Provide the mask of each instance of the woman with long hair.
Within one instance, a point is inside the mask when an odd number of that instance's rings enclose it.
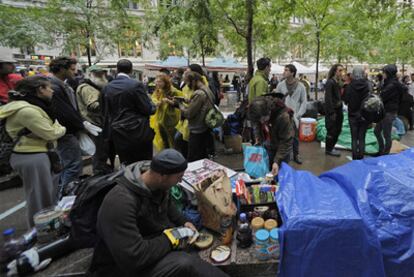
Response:
[[[196,72],[186,72],[184,79],[186,84],[190,90],[194,92],[189,100],[187,105],[182,101],[177,102],[183,115],[188,121],[189,136],[188,149],[188,154],[187,158],[189,162],[207,158],[211,149],[212,145],[214,145],[213,138],[211,131],[205,123],[205,118],[209,110],[213,107],[214,99],[214,95],[203,80],[202,75]]]
[[[34,226],[33,215],[42,209],[55,205],[57,200],[57,185],[58,178],[54,178],[52,171],[52,164],[48,154],[49,151],[56,147],[56,140],[65,134],[66,128],[60,125],[56,118],[51,105],[51,101],[53,93],[50,82],[45,76],[33,76],[22,80],[17,83],[14,91],[9,91],[9,103],[0,107],[0,120],[6,120],[6,131],[17,143],[10,158],[11,167],[15,170],[22,179],[24,188],[27,205],[27,219],[29,228]],[[25,135],[21,135],[23,130]]]
[[[153,125],[156,135],[154,139],[154,143],[158,151],[167,148],[172,148],[174,143],[174,136],[176,131],[175,127],[180,119],[180,112],[174,105],[174,97],[179,97],[183,94],[173,86],[168,76],[164,74],[159,74],[155,80],[156,88],[152,95],[152,100],[157,107],[157,111],[153,116]]]
[[[182,153],[184,157],[188,157],[188,144],[190,132],[188,126],[188,120],[182,117],[176,126],[177,132],[174,139],[174,143],[175,149]],[[185,79],[185,75],[191,72],[195,72],[199,74],[205,86],[209,87],[209,83],[201,66],[197,64],[190,64],[186,70],[184,74]],[[188,102],[192,96],[194,92],[184,81],[185,85],[182,90],[183,96]],[[213,153],[214,146],[209,146],[209,152]]]

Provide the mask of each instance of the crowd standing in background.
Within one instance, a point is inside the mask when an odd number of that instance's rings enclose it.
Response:
[[[162,235],[167,229],[186,224],[193,229],[181,216],[162,209],[156,214],[163,220],[155,223],[154,218],[143,220],[156,211],[150,205],[171,205],[165,195],[170,187],[180,181],[188,162],[215,157],[215,134],[206,121],[206,115],[220,102],[230,85],[237,93],[237,100],[246,115],[240,125],[251,134],[243,140],[264,147],[269,155],[269,171],[277,176],[282,162],[302,163],[299,148],[299,130],[310,100],[313,86],[304,74],[299,75],[294,64],[286,64],[281,80],[275,75],[270,76],[272,61],[268,58],[257,59],[257,71],[249,81],[244,74],[231,76],[206,71],[198,63],[174,70],[160,69],[155,79],[144,76],[143,83],[132,77],[133,63],[125,58],[118,61],[115,72],[109,73],[98,65],[89,66],[85,73],[79,70],[77,61],[69,57],[57,57],[50,62],[48,72],[44,67],[21,70],[17,75],[12,61],[0,60],[0,120],[6,120],[5,129],[10,136],[17,141],[10,159],[10,165],[22,179],[28,208],[27,220],[29,228],[34,226],[33,215],[40,210],[54,205],[64,195],[69,183],[79,180],[83,167],[81,143],[86,135],[96,147],[92,157],[93,175],[103,175],[114,171],[116,155],[125,169],[122,176],[124,183],[108,194],[98,218],[98,229],[102,239],[95,253],[94,270],[99,273],[107,269],[114,274],[123,266],[129,266],[132,272],[147,272],[149,261],[138,257],[144,256],[158,262],[151,273],[169,270],[219,276],[215,269],[184,253],[171,252],[171,235]],[[378,155],[389,154],[392,145],[391,132],[394,120],[399,116],[407,119],[409,130],[413,130],[414,112],[414,75],[397,78],[398,68],[394,65],[387,65],[371,82],[364,67],[356,66],[347,74],[342,64],[334,64],[318,86],[324,90],[323,110],[326,126],[326,155],[338,157],[340,153],[335,147],[342,130],[345,103],[347,109],[352,141],[352,160],[363,159],[365,151],[365,136],[372,122],[363,115],[364,104],[368,98],[375,96],[383,107],[383,116],[376,121],[374,132],[379,146]],[[121,229],[124,236],[118,238],[115,244],[111,236]],[[157,233],[151,241],[142,238]],[[149,251],[151,244],[157,251]],[[140,209],[141,201],[147,207]]]

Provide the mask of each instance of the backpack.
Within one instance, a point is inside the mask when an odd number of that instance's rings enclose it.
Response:
[[[373,95],[374,94],[370,94],[362,101],[361,106],[361,116],[366,122],[371,123],[377,123],[383,119],[385,115],[385,112],[383,103],[379,96]]]
[[[212,107],[207,113],[205,117],[205,124],[206,124],[208,128],[212,129],[217,128],[222,126],[224,122],[225,121],[224,116],[219,109],[211,100],[206,91],[203,90],[209,102],[211,103]]]
[[[76,193],[76,199],[71,209],[69,216],[71,223],[71,227],[70,234],[74,247],[79,248],[89,248],[94,247],[98,239],[96,227],[98,211],[106,195],[117,183],[116,179],[122,171],[99,176],[92,176],[80,181],[79,188]]]
[[[8,165],[13,149],[18,142],[22,136],[29,134],[30,132],[27,128],[23,128],[22,130],[18,132],[17,137],[18,138],[14,139],[10,136],[6,130],[6,119],[2,119],[1,121],[0,119],[0,165]]]

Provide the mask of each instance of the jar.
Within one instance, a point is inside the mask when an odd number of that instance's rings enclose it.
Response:
[[[271,258],[279,258],[280,252],[279,235],[278,228],[274,228],[270,231],[270,235],[269,246],[268,251]]]
[[[264,228],[270,232],[272,229],[277,228],[277,224],[276,220],[272,219],[269,219],[265,221],[264,224]]]
[[[251,227],[254,233],[255,232],[258,230],[263,228],[264,226],[264,222],[263,218],[259,217],[255,217],[251,222]]]
[[[264,261],[269,259],[270,257],[268,251],[269,243],[269,239],[270,235],[268,231],[264,229],[261,229],[256,232],[255,237],[255,250],[256,258],[261,261]]]

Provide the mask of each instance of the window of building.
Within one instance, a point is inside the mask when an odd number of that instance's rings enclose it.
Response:
[[[120,57],[141,57],[142,55],[142,47],[141,43],[138,39],[134,40],[130,39],[132,40],[124,42],[118,44],[118,52]]]

